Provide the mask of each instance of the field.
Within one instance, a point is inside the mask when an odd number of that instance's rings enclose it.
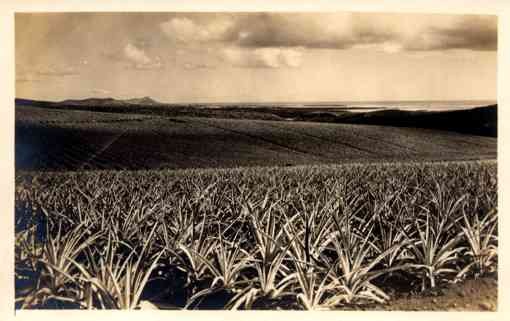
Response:
[[[114,314],[147,314],[136,310],[159,310],[167,316],[207,317],[249,315],[310,316],[309,311],[326,311],[330,318],[362,315],[357,311],[440,311],[436,319],[451,311],[497,312],[472,314],[487,319],[505,312],[504,261],[499,187],[500,149],[498,120],[500,84],[498,28],[505,10],[490,12],[438,12],[409,13],[371,6],[360,11],[316,10],[309,5],[291,13],[281,8],[238,12],[218,10],[212,5],[201,11],[147,11],[130,6],[127,12],[67,9],[14,11],[15,61],[10,60],[14,95],[14,134],[14,173],[14,189],[6,196],[7,214],[14,224],[14,272],[14,315],[41,313],[33,310],[129,310]],[[393,320],[413,314],[396,312]]]
[[[451,131],[372,125],[340,124],[296,121],[281,121],[225,119],[206,117],[168,117],[156,115],[111,113],[56,109],[22,106],[16,108],[16,169],[38,170],[123,169],[164,169],[253,166],[277,165],[282,166],[312,164],[331,164],[361,162],[489,159],[496,158],[497,138],[456,133]]]
[[[25,105],[16,107],[15,259],[17,308],[164,309],[342,309],[495,310],[497,297],[497,137],[462,134],[455,127],[450,130],[287,120],[277,117],[258,119],[217,118],[226,111],[202,111],[202,117],[184,114],[105,112]],[[361,120],[381,122],[381,113]],[[474,111],[465,111],[463,119],[473,116]],[[415,117],[437,117],[418,113]]]
[[[16,99],[16,106],[23,107],[28,107],[32,106],[44,108],[48,111],[64,113],[70,110],[77,110],[98,113],[134,114],[169,117],[189,117],[286,121],[307,121],[327,123],[364,124],[399,127],[423,128],[452,131],[466,134],[497,137],[497,105],[483,105],[473,108],[453,110],[447,104],[438,110],[401,110],[398,103],[394,106],[386,104],[386,109],[375,106],[356,107],[331,103],[321,104],[308,104],[297,106],[274,103],[250,104],[245,103],[229,104],[163,104],[146,97],[140,99],[120,100],[109,98],[98,99],[68,100],[60,102],[39,101],[23,99]]]
[[[127,308],[248,309],[331,309],[376,308],[406,294],[424,293],[478,277],[494,277],[497,266],[497,165],[495,161],[396,163],[182,170],[46,172],[16,171],[16,300],[18,308]]]

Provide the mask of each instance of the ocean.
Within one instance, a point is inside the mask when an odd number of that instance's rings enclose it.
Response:
[[[309,108],[313,108],[333,110],[346,110],[354,112],[363,112],[379,110],[387,110],[394,109],[410,111],[416,111],[420,110],[429,111],[445,111],[471,109],[471,108],[496,104],[496,100],[460,100],[456,101],[349,101],[327,102],[310,102],[288,103],[280,103],[277,105],[284,107]]]
[[[254,107],[287,108],[298,108],[315,109],[322,111],[338,112],[342,111],[359,112],[365,112],[383,110],[426,111],[441,111],[462,110],[497,104],[497,100],[471,100],[427,101],[422,101],[334,101],[284,102],[251,102],[207,103],[198,103],[198,105],[204,105],[210,108],[217,108],[235,106],[247,108]]]

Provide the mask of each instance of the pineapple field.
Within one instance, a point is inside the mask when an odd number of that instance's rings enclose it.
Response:
[[[16,171],[15,236],[16,308],[136,309],[150,307],[174,309],[373,309],[387,305],[404,293],[426,293],[478,278],[496,278],[498,253],[497,161],[476,161],[375,163],[335,165],[313,165],[286,167],[252,167],[225,169],[69,171],[63,172]]]

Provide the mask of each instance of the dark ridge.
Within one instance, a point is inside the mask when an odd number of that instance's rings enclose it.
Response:
[[[400,127],[407,127],[437,129],[484,136],[497,137],[497,105],[490,105],[492,106],[481,107],[465,110],[446,111],[438,112],[414,111],[388,110],[346,115],[337,118],[335,122],[340,123],[377,125]]]
[[[37,100],[26,99],[20,98],[16,98],[15,101],[15,105],[18,106],[24,106],[43,107],[52,107],[56,106],[56,102]]]
[[[62,101],[57,103],[57,104],[62,105],[98,105],[111,104],[116,102],[116,100],[112,98],[85,98],[87,99],[75,100],[71,99]]]

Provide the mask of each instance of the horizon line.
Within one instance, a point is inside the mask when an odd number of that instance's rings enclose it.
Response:
[[[343,103],[381,103],[386,102],[390,103],[397,102],[494,102],[498,102],[498,98],[456,99],[447,99],[441,100],[435,99],[431,100],[423,99],[386,100],[317,100],[301,101],[297,100],[293,101],[286,101],[282,100],[278,101],[193,101],[182,101],[168,102],[159,100],[150,96],[136,96],[125,98],[116,98],[112,96],[104,97],[91,96],[83,98],[70,98],[59,100],[52,100],[33,98],[15,97],[15,100],[27,100],[56,103],[68,100],[77,100],[75,101],[94,99],[111,99],[119,101],[123,101],[127,100],[149,98],[160,104],[236,104],[327,104],[336,103],[334,104]]]

